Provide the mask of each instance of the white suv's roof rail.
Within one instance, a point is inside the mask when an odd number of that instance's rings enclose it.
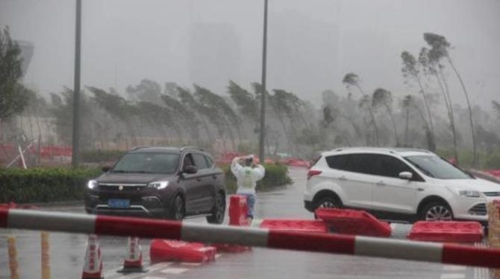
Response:
[[[398,147],[396,148],[392,148],[386,147],[388,148],[382,147],[342,147],[344,148],[339,148],[333,149],[326,152],[330,152],[351,151],[357,151],[355,150],[364,151],[376,151],[392,153],[409,152],[421,152],[430,154],[434,154],[431,151],[423,149],[415,148],[402,148]]]

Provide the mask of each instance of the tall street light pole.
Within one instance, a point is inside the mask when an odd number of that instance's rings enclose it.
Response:
[[[259,158],[261,165],[265,160],[264,150],[265,151],[265,107],[266,93],[266,70],[267,64],[266,66],[267,60],[267,30],[268,8],[268,0],[264,0],[264,15],[263,38],[263,43],[262,66],[262,76],[261,83],[262,87],[261,98],[260,124],[259,150]]]
[[[73,126],[72,149],[72,167],[78,167],[79,163],[79,156],[80,127],[80,78],[81,46],[81,12],[82,4],[81,0],[76,0],[76,19],[75,42],[75,67],[74,74],[73,107]]]

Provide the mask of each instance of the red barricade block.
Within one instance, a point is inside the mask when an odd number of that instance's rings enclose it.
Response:
[[[364,211],[343,209],[320,208],[315,211],[317,217],[327,223],[328,226],[333,228],[334,232],[343,234],[358,235],[381,237],[390,237],[392,231],[390,225],[386,222],[380,221],[370,214]]]
[[[287,164],[287,165],[295,167],[303,167],[308,168],[310,165],[308,161],[301,160],[297,159],[290,159]]]
[[[310,220],[288,219],[264,219],[260,225],[260,228],[265,228],[273,230],[296,231],[308,232],[327,233],[328,231],[328,226],[324,221],[320,220]]]
[[[463,222],[441,221],[419,221],[413,225],[412,229],[408,237],[409,239],[423,241],[446,242],[474,243],[483,241],[483,228],[479,222]]]
[[[248,213],[247,202],[246,197],[241,195],[233,195],[230,197],[229,216],[229,225],[242,226],[248,226],[249,224],[247,218],[247,211]]]
[[[202,263],[215,260],[217,249],[212,246],[206,246],[201,243],[189,243],[180,241],[157,239],[152,239],[150,246],[150,259],[152,263],[155,263],[169,261],[181,262],[196,263]]]

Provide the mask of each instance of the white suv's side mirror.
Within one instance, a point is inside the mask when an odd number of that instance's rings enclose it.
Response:
[[[413,175],[412,174],[411,172],[403,172],[399,173],[399,178],[409,180],[411,180]]]

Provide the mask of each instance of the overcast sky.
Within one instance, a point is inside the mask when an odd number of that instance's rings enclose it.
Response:
[[[452,56],[470,92],[472,101],[489,109],[491,99],[500,100],[500,1],[496,0],[377,0],[269,0],[268,88],[283,88],[319,104],[322,90],[331,89],[343,95],[347,91],[340,81],[347,72],[355,72],[362,78],[364,90],[371,92],[378,87],[388,88],[399,98],[412,91],[402,82],[400,53],[405,49],[415,54],[424,46],[423,32],[432,32],[444,35],[454,46]],[[144,77],[162,83],[172,81],[188,87],[195,83],[219,93],[225,93],[229,78],[249,88],[250,82],[260,81],[261,71],[263,0],[83,0],[82,84],[106,88],[115,87],[122,91],[129,85],[139,83]],[[59,92],[64,86],[73,87],[75,0],[0,0],[0,26],[9,25],[13,39],[33,42],[35,49],[34,54],[24,81],[42,93]],[[462,103],[464,98],[456,79],[449,70],[449,78],[456,101]]]

